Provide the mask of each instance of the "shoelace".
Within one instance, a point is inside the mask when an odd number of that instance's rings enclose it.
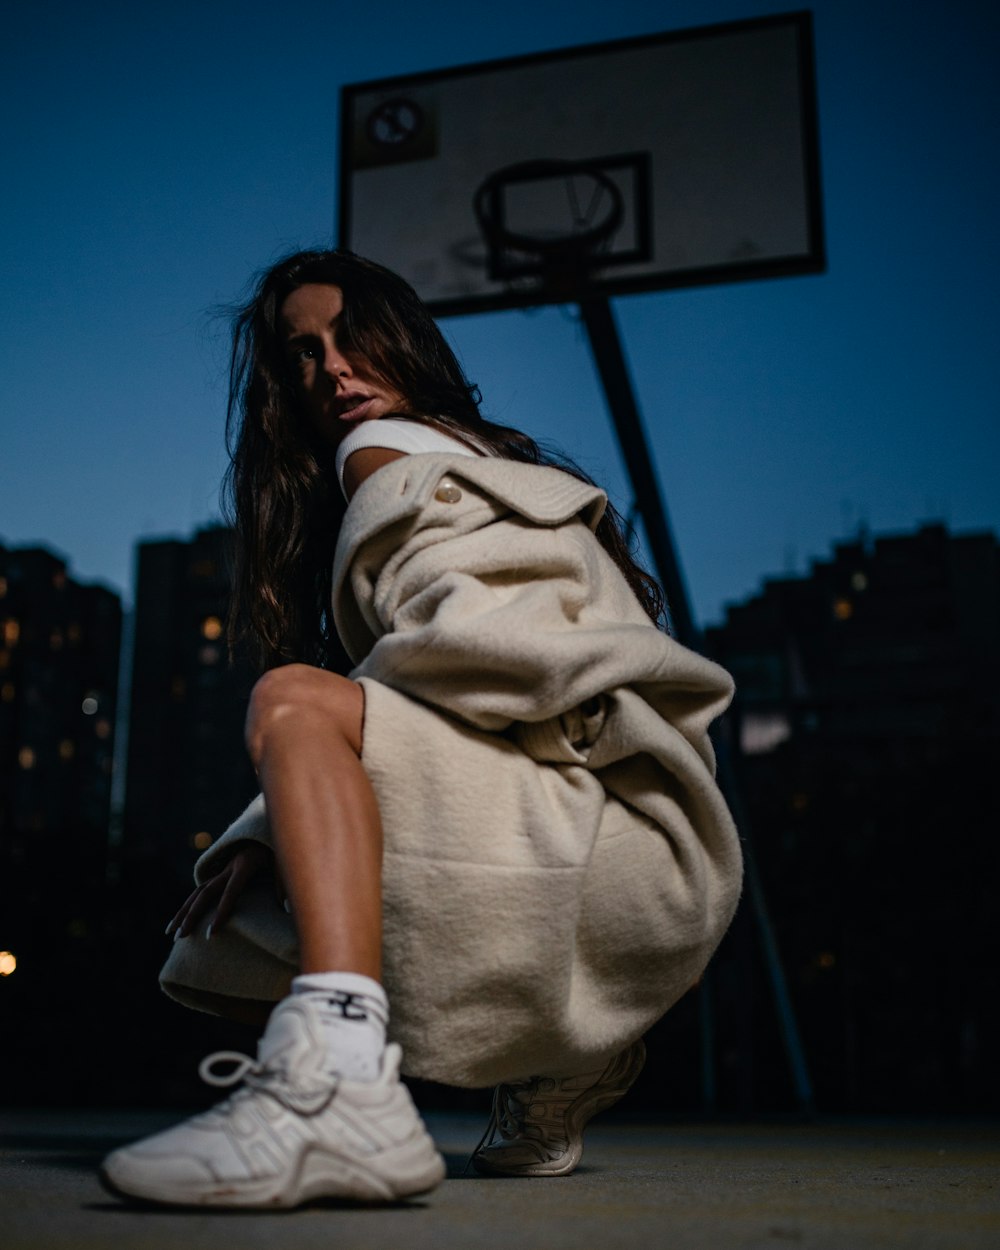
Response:
[[[251,1095],[253,1086],[267,1087],[260,1078],[265,1073],[258,1061],[240,1052],[228,1051],[219,1051],[205,1057],[198,1066],[199,1077],[206,1083],[215,1087],[226,1087],[234,1085],[243,1080],[247,1081],[243,1088],[235,1090],[228,1098],[199,1114],[192,1122],[216,1123],[220,1115],[224,1116]],[[221,1062],[236,1064],[233,1071],[223,1074],[213,1072],[214,1065]]]
[[[264,1071],[258,1061],[240,1052],[230,1051],[219,1051],[206,1056],[199,1065],[198,1070],[199,1077],[207,1084],[222,1088],[235,1084],[250,1074],[257,1075]],[[213,1070],[214,1065],[220,1062],[232,1063],[236,1065],[230,1073],[216,1074]]]
[[[318,1111],[329,1102],[339,1084],[339,1077],[329,1073],[316,1085],[303,1084],[300,1073],[293,1081],[283,1056],[272,1056],[266,1063],[237,1051],[218,1051],[207,1056],[199,1065],[198,1072],[202,1080],[215,1087],[228,1087],[243,1081],[245,1086],[234,1091],[224,1103],[205,1114],[212,1116],[214,1112],[232,1108],[236,1103],[253,1096],[254,1091],[259,1091],[276,1099],[285,1106],[299,1113],[310,1114]],[[233,1071],[221,1074],[213,1070],[218,1063],[233,1063]]]

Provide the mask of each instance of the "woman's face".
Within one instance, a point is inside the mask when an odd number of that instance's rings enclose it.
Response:
[[[335,285],[307,284],[296,289],[285,298],[279,313],[279,326],[284,342],[285,353],[305,415],[324,441],[335,447],[356,424],[408,409],[405,398],[379,377],[366,359],[339,349],[337,345],[337,329],[344,307],[341,289]]]

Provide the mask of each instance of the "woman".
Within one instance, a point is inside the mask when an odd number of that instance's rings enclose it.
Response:
[[[247,637],[265,671],[252,694],[245,738],[263,793],[196,864],[197,887],[167,929],[176,939],[161,978],[167,993],[201,1010],[267,1022],[255,1063],[243,1055],[225,1078],[201,1065],[209,1082],[246,1084],[217,1109],[109,1157],[102,1176],[116,1192],[162,1202],[227,1206],[291,1206],[316,1196],[393,1200],[434,1187],[444,1168],[399,1078],[399,1072],[470,1087],[496,1084],[494,1136],[473,1158],[482,1173],[562,1176],[578,1163],[586,1119],[624,1094],[642,1066],[642,1033],[697,980],[732,916],[741,882],[738,840],[716,785],[707,728],[731,697],[729,676],[656,628],[663,607],[656,585],[631,560],[617,517],[598,488],[544,458],[530,438],[481,418],[475,393],[418,297],[397,275],[345,252],[305,252],[278,263],[265,275],[236,321],[230,408],[233,453],[229,484],[241,552],[230,637]],[[333,673],[334,625],[354,667],[349,678]]]

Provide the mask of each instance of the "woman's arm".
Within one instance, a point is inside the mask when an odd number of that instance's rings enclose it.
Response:
[[[349,456],[344,466],[344,489],[349,501],[363,481],[382,466],[404,456],[409,453],[388,448],[376,447],[360,448]]]
[[[539,724],[621,687],[632,687],[696,749],[710,768],[715,762],[707,734],[710,722],[728,706],[733,682],[724,670],[654,628],[588,527],[576,518],[560,525],[534,526],[505,515],[497,522],[428,542],[417,532],[374,573],[364,570],[356,588],[371,595],[368,609],[386,629],[351,675],[371,678],[487,732],[504,732],[514,723]],[[439,504],[439,521],[447,509],[465,504]]]

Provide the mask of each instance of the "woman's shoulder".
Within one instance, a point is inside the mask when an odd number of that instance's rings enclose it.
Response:
[[[392,418],[388,417],[361,423],[348,433],[338,447],[336,455],[336,471],[342,490],[344,485],[344,471],[347,460],[353,453],[362,449],[375,447],[411,454],[426,452],[444,452],[474,457],[480,454],[458,438],[448,434],[436,427],[418,421]]]

